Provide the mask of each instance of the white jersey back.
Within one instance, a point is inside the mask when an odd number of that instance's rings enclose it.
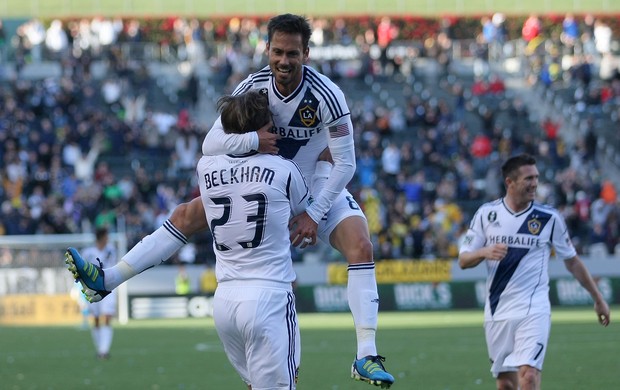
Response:
[[[81,252],[82,258],[98,266],[97,258],[102,262],[102,268],[108,268],[112,267],[117,264],[118,260],[117,256],[116,249],[112,244],[108,243],[103,249],[99,249],[96,245],[91,246],[86,248]]]
[[[488,272],[487,285],[487,295],[485,307],[485,320],[500,320],[523,317],[528,314],[543,312],[550,313],[548,264],[553,246],[558,259],[567,259],[576,255],[564,220],[554,208],[533,202],[526,210],[516,214],[507,207],[502,198],[482,205],[476,212],[459,252],[470,252],[480,248],[498,243],[508,244],[508,253],[502,261],[485,260]]]
[[[353,140],[353,135],[349,109],[341,89],[328,78],[310,67],[304,66],[303,73],[303,79],[296,91],[286,97],[278,92],[273,75],[268,66],[250,75],[238,85],[232,95],[237,95],[250,90],[258,90],[267,95],[269,100],[270,111],[277,114],[272,116],[274,132],[282,137],[278,141],[279,155],[295,161],[299,166],[306,178],[310,178],[314,172],[318,156],[330,143],[330,149],[336,148],[339,143],[351,147]]]
[[[208,222],[214,238],[213,248],[216,255],[216,279],[220,282],[232,280],[242,280],[255,279],[289,283],[295,280],[291,257],[288,223],[291,216],[303,212],[310,201],[310,197],[306,183],[298,167],[294,162],[275,155],[254,153],[241,156],[224,155],[216,156],[203,156],[198,163],[197,168],[198,180],[201,196]]]

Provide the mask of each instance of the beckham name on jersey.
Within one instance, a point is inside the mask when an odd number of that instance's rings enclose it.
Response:
[[[538,237],[523,235],[508,236],[496,235],[488,238],[488,244],[506,244],[510,246],[527,247],[538,247],[540,244],[540,240]]]
[[[248,182],[263,182],[269,185],[271,185],[275,176],[275,171],[271,169],[257,166],[243,166],[226,169],[223,169],[204,174],[206,189],[208,189],[222,185],[227,185]]]

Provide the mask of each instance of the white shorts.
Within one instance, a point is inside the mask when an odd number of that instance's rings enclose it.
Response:
[[[230,362],[246,384],[251,385],[253,390],[280,389],[295,389],[301,355],[300,350],[301,346],[295,304],[295,297],[290,286],[282,283],[264,283],[266,282],[245,281],[225,282],[218,284],[213,301],[215,327]]]
[[[485,321],[484,326],[489,357],[492,363],[491,372],[496,379],[500,372],[517,372],[520,366],[528,365],[542,371],[543,363],[547,348],[551,324],[550,313],[539,313],[520,319],[513,319],[501,321]]]
[[[333,203],[332,206],[319,223],[317,233],[320,239],[325,243],[330,244],[330,235],[339,223],[345,219],[352,216],[358,216],[366,219],[366,218],[362,210],[350,192],[345,189],[338,196]]]
[[[115,316],[117,312],[117,291],[113,290],[112,292],[100,301],[92,303],[88,306],[88,310],[91,315],[96,317],[103,316]]]

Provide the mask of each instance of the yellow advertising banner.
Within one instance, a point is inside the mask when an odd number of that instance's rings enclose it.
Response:
[[[451,280],[451,271],[453,264],[453,260],[383,260],[376,263],[375,268],[377,283],[382,284],[412,283],[417,282],[446,282]],[[327,279],[329,284],[347,284],[347,272],[348,264],[336,263],[338,264],[329,264],[327,268]]]
[[[82,322],[82,315],[78,303],[69,294],[47,295],[27,295],[9,295],[0,297],[0,324],[5,325],[70,325]]]

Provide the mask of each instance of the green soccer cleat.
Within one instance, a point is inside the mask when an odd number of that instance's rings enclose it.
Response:
[[[65,253],[65,262],[69,271],[73,274],[74,278],[82,284],[82,291],[89,302],[97,302],[101,300],[111,292],[107,291],[104,286],[104,273],[102,269],[101,263],[98,258],[99,266],[91,263],[83,259],[75,248],[69,247]]]
[[[353,363],[351,371],[351,376],[353,379],[363,381],[376,386],[380,386],[382,388],[389,389],[394,382],[394,377],[386,371],[383,365],[385,358],[379,355],[374,356],[367,356],[363,358],[355,360]]]

